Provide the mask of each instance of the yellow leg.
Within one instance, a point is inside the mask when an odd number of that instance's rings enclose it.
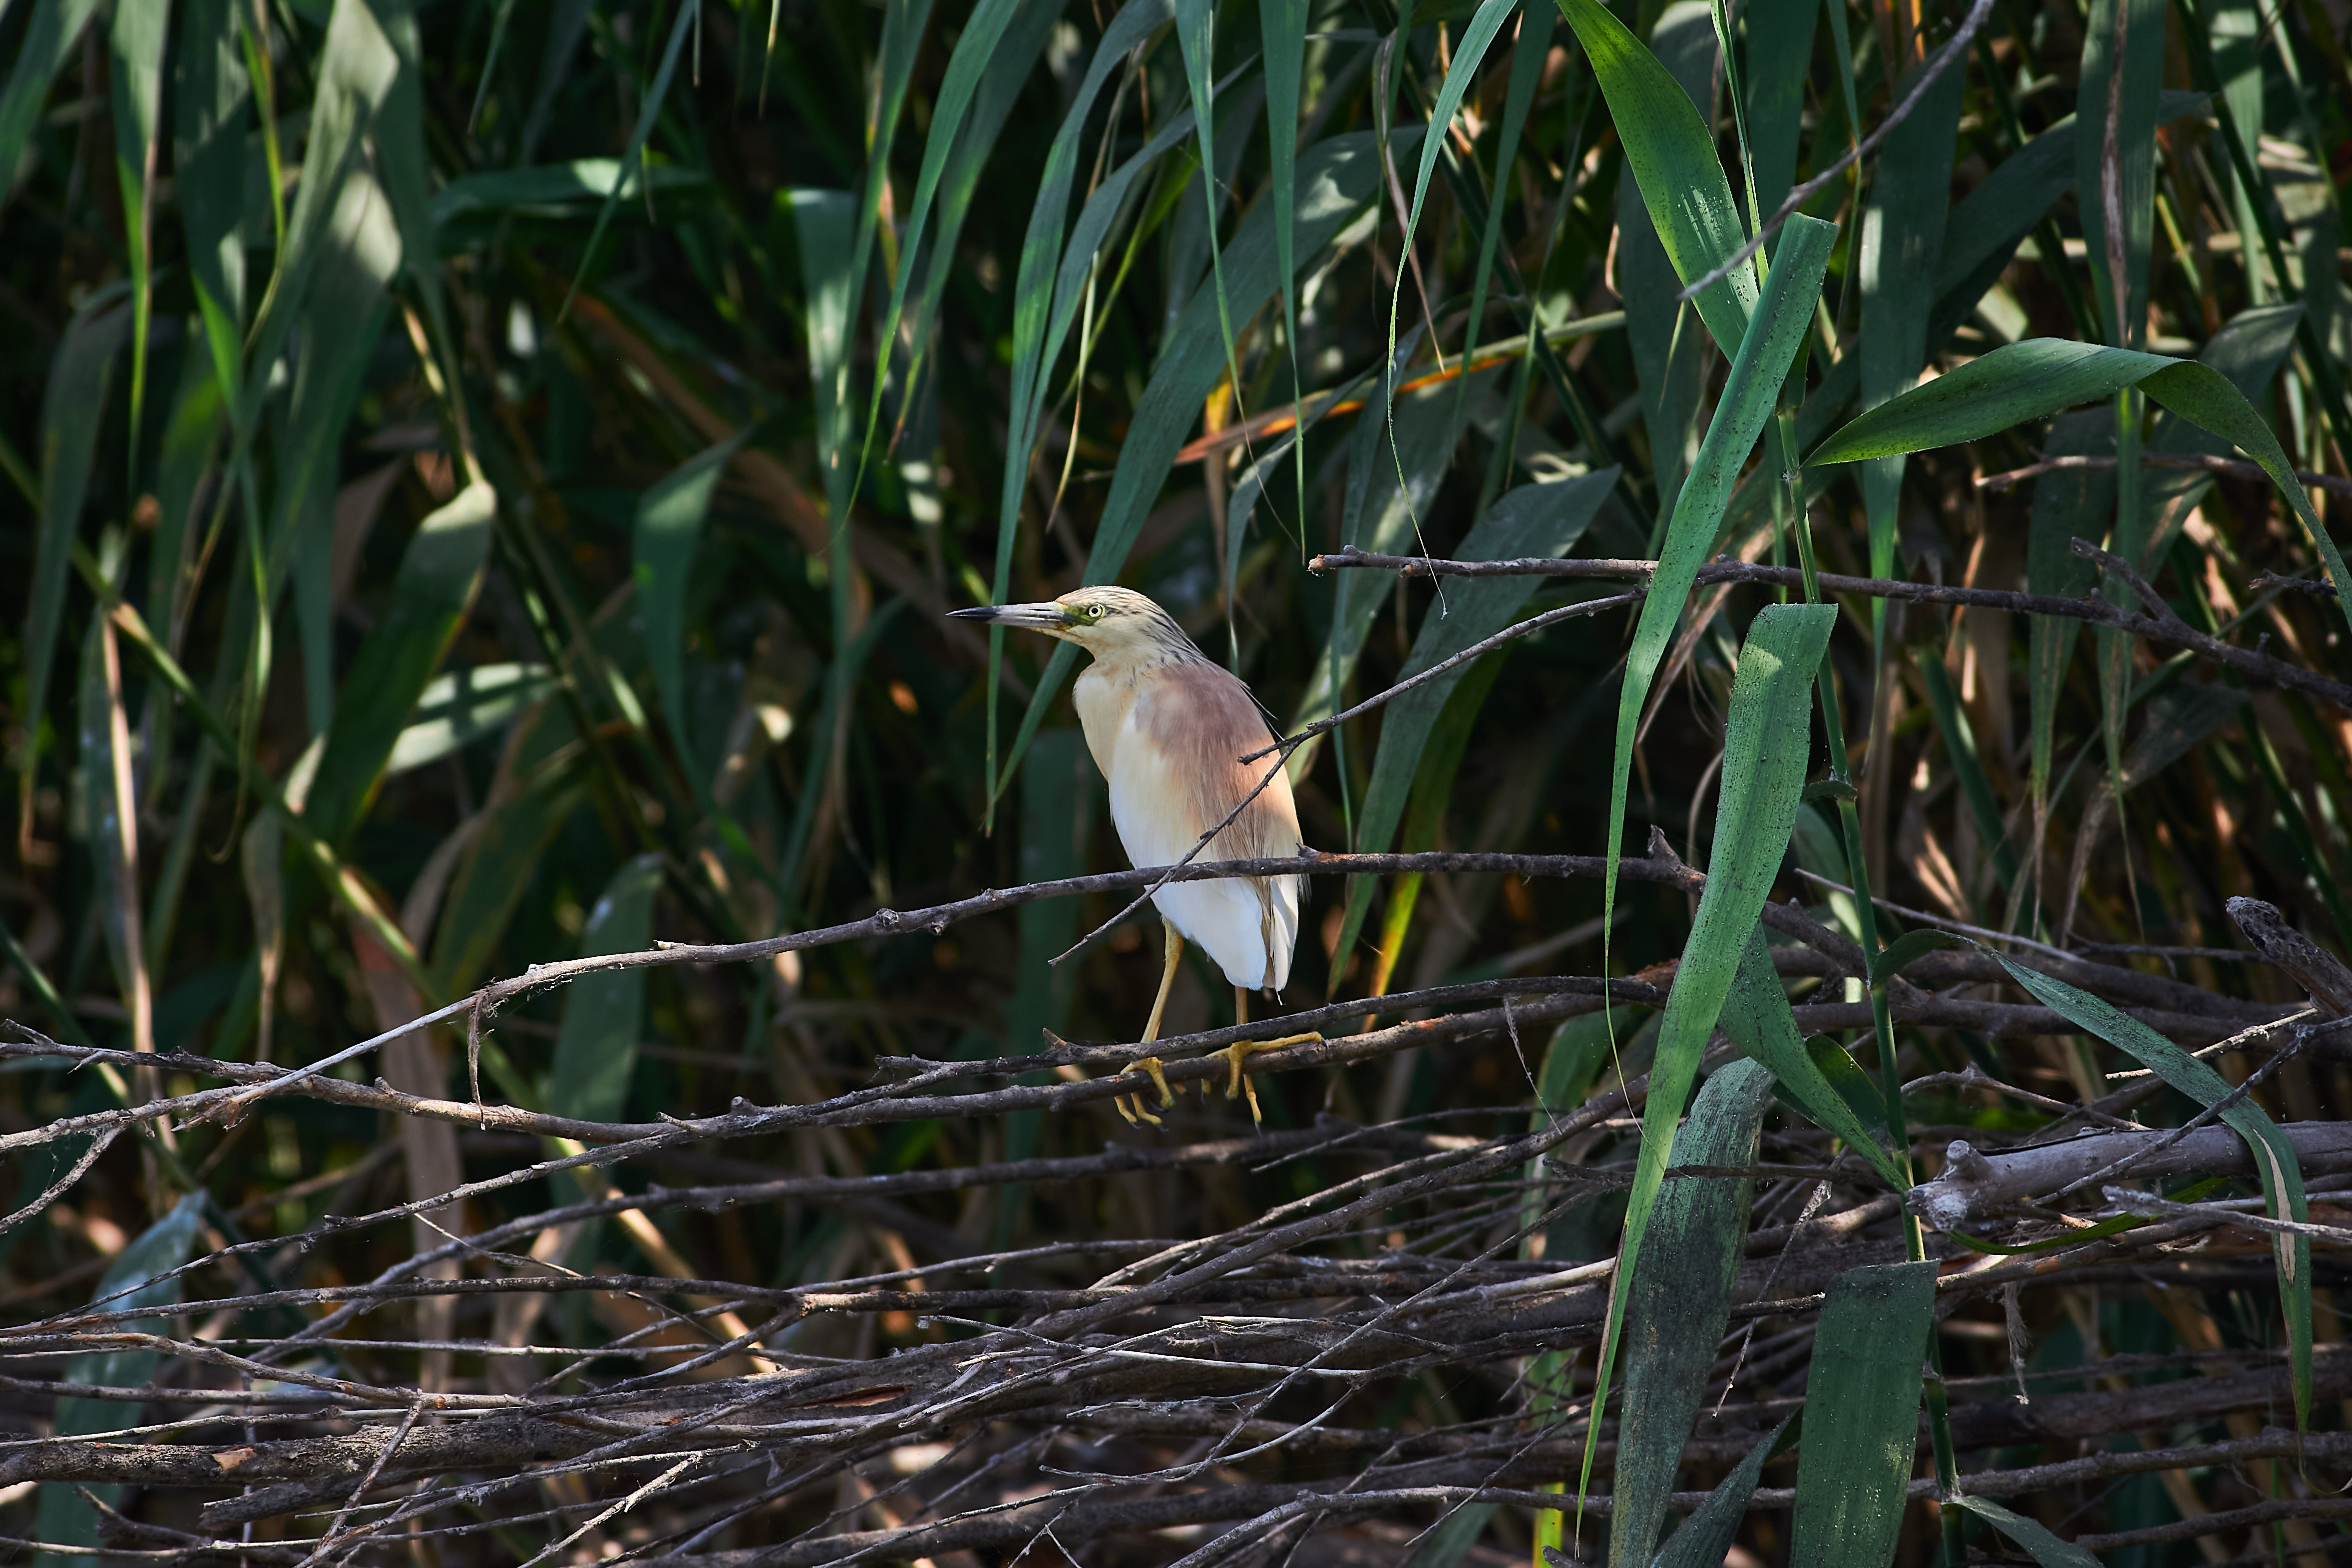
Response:
[[[1183,949],[1183,940],[1172,923],[1163,921],[1165,940],[1163,973],[1141,1042],[1147,1044],[1156,1040]]]
[[[1183,948],[1182,939],[1171,922],[1162,921],[1165,937],[1163,973],[1140,1043],[1150,1043],[1157,1038]],[[1114,1106],[1130,1125],[1162,1125],[1162,1120],[1146,1109],[1140,1094],[1130,1097],[1114,1097]],[[1146,1070],[1160,1089],[1162,1110],[1174,1102],[1158,1058],[1147,1058],[1130,1065],[1121,1073]]]
[[[1263,1119],[1253,1084],[1244,1073],[1243,1064],[1249,1055],[1294,1044],[1322,1039],[1320,1034],[1309,1031],[1261,1041],[1236,1041],[1223,1050],[1229,1060],[1229,1080],[1225,1097],[1230,1100],[1245,1095],[1252,1112],[1254,1124],[1262,1127]],[[1234,986],[1236,1026],[1247,1025],[1246,992],[1241,987]]]

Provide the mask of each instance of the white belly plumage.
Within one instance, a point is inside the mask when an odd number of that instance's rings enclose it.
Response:
[[[1304,878],[1293,876],[1256,880],[1226,879],[1171,883],[1153,894],[1153,904],[1187,941],[1202,948],[1219,964],[1230,984],[1251,990],[1281,989],[1286,986],[1297,936]],[[1159,867],[1181,861],[1192,847],[1192,839],[1168,834],[1149,810],[1132,799],[1123,804],[1119,788],[1112,789],[1113,818],[1132,864]],[[1238,853],[1213,842],[1200,858],[1238,858]]]

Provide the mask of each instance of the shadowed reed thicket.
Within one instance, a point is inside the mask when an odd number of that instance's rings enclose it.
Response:
[[[2347,503],[2346,11],[2332,0],[24,0],[0,6],[0,467],[6,858],[0,928],[0,1550],[11,1563],[1159,1564],[2283,1563],[2347,1552],[2352,1370],[2341,1331],[2352,1142],[2347,620],[2330,521]],[[1075,651],[944,616],[1113,582],[1148,592],[1265,703],[1315,856],[1175,874],[1308,874],[1292,984],[1249,1027],[1196,953],[1139,1063],[1161,945],[1066,700]]]

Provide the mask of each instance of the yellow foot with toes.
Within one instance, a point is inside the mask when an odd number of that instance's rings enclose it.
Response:
[[[1259,1041],[1237,1041],[1223,1049],[1229,1063],[1229,1079],[1225,1098],[1230,1100],[1246,1095],[1255,1125],[1262,1127],[1263,1119],[1253,1084],[1244,1071],[1244,1062],[1249,1055],[1308,1041],[1319,1041],[1322,1037],[1318,1033],[1308,1032]]]
[[[1165,1077],[1162,1063],[1157,1057],[1148,1057],[1130,1063],[1119,1076],[1139,1072],[1146,1072],[1159,1090],[1160,1109],[1166,1109],[1174,1105],[1174,1095]],[[1145,1108],[1140,1092],[1131,1097],[1115,1098],[1114,1104],[1131,1125],[1139,1125],[1145,1121],[1155,1126],[1163,1125],[1162,1120]],[[1129,1099],[1134,1109],[1129,1110]]]

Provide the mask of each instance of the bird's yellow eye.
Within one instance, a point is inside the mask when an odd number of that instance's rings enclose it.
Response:
[[[1102,619],[1105,613],[1105,607],[1098,602],[1079,606],[1078,615],[1088,623],[1097,623]]]

